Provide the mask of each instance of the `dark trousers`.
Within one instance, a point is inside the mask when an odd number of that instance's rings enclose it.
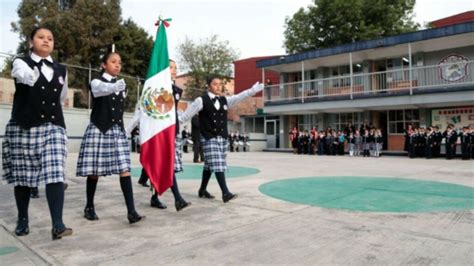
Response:
[[[339,143],[338,150],[338,155],[344,155],[344,143]]]
[[[409,158],[413,158],[417,157],[415,155],[415,148],[413,144],[409,144],[408,147],[408,152]]]
[[[426,145],[425,148],[425,153],[426,159],[431,159],[433,156],[433,147],[430,145]]]
[[[441,145],[437,144],[433,146],[433,157],[438,158],[436,157],[440,157],[440,146]]]
[[[318,155],[324,155],[324,144],[323,142],[319,142],[318,144],[318,148],[317,151]]]
[[[465,160],[469,160],[471,156],[470,151],[471,153],[471,148],[469,144],[467,143],[463,143],[462,145],[461,143],[462,159]]]
[[[193,150],[194,154],[193,161],[196,162],[200,161],[204,161],[204,156],[202,147],[201,143],[199,139],[193,139]]]
[[[446,159],[453,159],[456,151],[456,147],[455,144],[446,144]]]

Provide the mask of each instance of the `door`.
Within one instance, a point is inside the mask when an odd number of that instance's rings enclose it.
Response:
[[[277,121],[275,120],[266,120],[265,124],[266,140],[267,144],[266,147],[269,148],[277,148],[277,147],[279,143],[277,145],[277,138],[278,134]]]

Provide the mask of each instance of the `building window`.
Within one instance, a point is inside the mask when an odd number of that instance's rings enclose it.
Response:
[[[404,134],[405,129],[406,129],[410,123],[414,128],[419,128],[420,124],[419,110],[414,109],[412,110],[390,110],[389,113],[389,134]]]
[[[322,130],[323,129],[319,127],[319,115],[317,114],[310,114],[308,115],[302,115],[298,116],[298,130],[302,130],[300,131],[306,130],[310,131],[312,128],[312,127],[316,127],[318,130]]]
[[[246,117],[245,120],[245,132],[250,133],[264,133],[264,118],[262,117]]]
[[[387,82],[392,82],[396,81],[409,80],[409,62],[408,57],[403,57],[401,58],[397,58],[387,59],[386,63],[387,77]]]
[[[333,129],[342,130],[344,130],[347,124],[350,123],[357,129],[359,128],[362,123],[362,113],[338,113],[336,119],[337,119],[333,125]]]

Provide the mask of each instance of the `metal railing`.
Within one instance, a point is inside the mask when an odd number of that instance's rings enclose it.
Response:
[[[65,108],[84,108],[91,109],[92,102],[91,95],[89,92],[89,85],[92,79],[99,77],[101,75],[101,71],[98,66],[94,67],[89,64],[89,66],[81,66],[61,63],[67,67],[68,73],[68,85],[69,89],[73,90],[75,94],[80,94],[72,97],[74,100],[74,104],[69,104],[70,98],[66,99]],[[127,97],[125,101],[126,110],[130,112],[134,110],[136,103],[140,96],[143,88],[144,79],[143,77],[127,75],[122,73],[118,76],[125,79],[127,86]],[[17,55],[9,53],[0,52],[0,62],[4,61],[3,69],[0,69],[2,78],[6,78],[0,81],[0,103],[12,103],[14,90],[10,89],[8,91],[4,88],[11,87],[14,81],[10,80],[9,73],[2,73],[5,68],[5,64],[10,62]],[[203,89],[186,88],[188,90],[204,91]],[[188,101],[193,99],[187,97],[182,98]],[[7,86],[6,82],[10,82],[10,86]],[[126,67],[122,70],[126,72]]]
[[[448,63],[441,65],[435,65],[415,67],[409,68],[396,69],[387,71],[356,74],[294,82],[267,86],[264,91],[264,103],[291,102],[303,102],[314,99],[328,100],[332,100],[336,97],[343,97],[353,99],[361,95],[383,95],[389,93],[403,92],[411,95],[421,90],[457,87],[468,85],[474,85],[474,61],[465,61],[463,62]]]

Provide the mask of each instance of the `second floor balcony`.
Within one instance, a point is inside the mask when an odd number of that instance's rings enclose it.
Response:
[[[436,65],[411,67],[379,72],[361,73],[326,78],[314,79],[288,83],[283,83],[266,87],[264,91],[264,102],[265,106],[269,106],[300,103],[324,101],[350,100],[391,96],[406,95],[415,95],[431,93],[464,91],[469,90],[474,90],[474,76],[473,61],[461,61],[440,63]]]

